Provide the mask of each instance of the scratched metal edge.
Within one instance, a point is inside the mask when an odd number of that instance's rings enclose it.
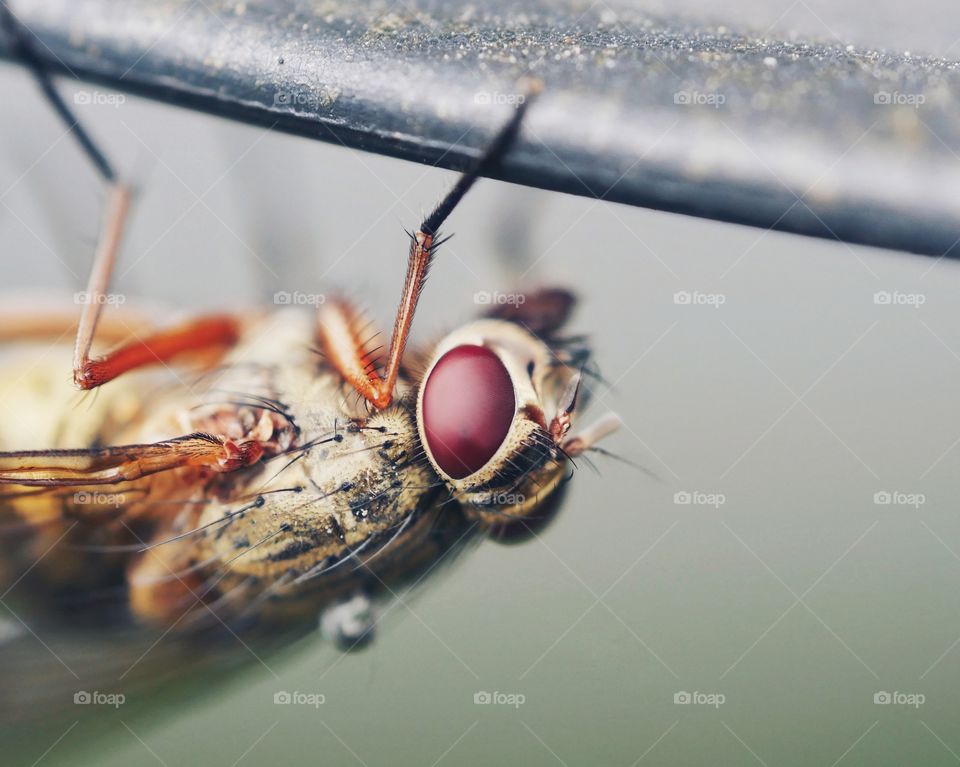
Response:
[[[35,0],[19,12],[38,38],[37,52],[50,70],[171,104],[356,149],[461,171],[505,117],[503,108],[477,108],[476,93],[483,88],[509,88],[530,64],[499,66],[476,77],[454,67],[454,79],[422,53],[443,41],[444,29],[416,27],[393,61],[389,50],[357,53],[341,25],[319,23],[296,3],[250,4],[243,19],[227,19],[189,3],[159,3],[180,14],[172,37],[182,33],[182,40],[157,44],[157,21],[145,12],[145,0],[120,3],[103,0]],[[960,166],[950,148],[960,148],[955,132],[915,158],[897,140],[875,141],[843,158],[843,172],[824,199],[798,197],[831,166],[821,157],[843,148],[823,125],[784,126],[783,115],[767,114],[767,119],[781,118],[773,139],[786,147],[782,163],[776,153],[760,158],[762,142],[770,142],[772,131],[751,128],[738,139],[748,150],[733,160],[735,145],[716,119],[700,110],[670,110],[638,87],[633,104],[621,95],[613,106],[617,134],[611,136],[605,94],[588,93],[589,86],[538,68],[548,87],[528,119],[527,132],[491,176],[513,183],[756,227],[943,257],[960,257]],[[865,83],[853,82],[861,97],[880,81],[887,87],[916,87],[927,78],[947,79],[948,103],[940,108],[940,125],[960,109],[956,62],[905,62],[883,57]],[[299,36],[276,24],[276,6],[285,6],[294,28],[312,23],[311,34]],[[691,148],[706,155],[705,168],[691,174],[683,156]],[[764,67],[764,53],[785,44],[767,40],[747,66]],[[317,98],[317,82],[301,76],[305,66],[318,68],[322,91],[336,98]],[[820,44],[809,48],[830,65],[837,52]],[[756,117],[743,110],[729,117],[740,128]],[[876,168],[896,167],[889,180],[878,183]],[[290,93],[298,108],[277,101],[276,93]],[[669,147],[661,144],[660,128],[669,125]],[[389,71],[389,87],[374,72]],[[449,35],[464,37],[462,23]],[[218,62],[212,72],[209,60],[214,51]],[[226,1],[211,4],[225,14]],[[596,136],[606,136],[606,145],[596,145]],[[956,170],[946,174],[941,170],[953,162]],[[644,81],[662,92],[663,83]],[[812,143],[800,134],[815,133]],[[286,66],[277,65],[280,50]],[[820,76],[834,74],[821,66]]]

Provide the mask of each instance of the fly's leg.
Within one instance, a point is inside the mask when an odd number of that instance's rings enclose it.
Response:
[[[90,389],[103,384],[126,371],[152,364],[160,364],[192,352],[217,352],[228,349],[239,336],[240,328],[237,318],[228,315],[203,317],[171,329],[157,330],[141,317],[125,312],[119,317],[103,317],[96,323],[98,340],[118,345],[116,349],[103,357],[91,359],[84,354],[82,363],[74,370],[74,380],[82,389]],[[66,315],[40,315],[26,316],[2,313],[0,317],[0,343],[30,339],[59,340],[76,331],[77,320]]]
[[[0,452],[0,486],[80,488],[117,485],[175,469],[197,468],[222,473],[234,471],[257,462],[265,453],[264,445],[256,440],[239,442],[220,436],[197,433],[155,443],[85,449]]]
[[[337,299],[324,303],[319,311],[318,341],[326,358],[349,384],[370,403],[378,398],[382,383],[377,368],[377,351],[370,348],[363,335],[369,335],[368,324],[363,321],[359,312],[346,301]]]
[[[461,176],[453,188],[410,237],[407,272],[387,356],[386,366],[382,374],[370,366],[366,351],[356,337],[348,306],[332,302],[321,307],[318,334],[320,344],[329,361],[347,382],[375,408],[384,409],[391,404],[404,350],[418,302],[435,252],[444,241],[439,235],[439,229],[456,206],[480,176],[487,174],[499,161],[515,139],[530,100],[541,88],[539,81],[529,81],[526,86],[526,97],[520,102],[511,118],[471,168]]]
[[[170,329],[160,331],[142,338],[137,339],[99,358],[93,359],[85,358],[80,367],[74,369],[74,380],[81,389],[94,389],[126,372],[151,365],[165,363],[190,353],[227,349],[235,344],[240,337],[241,327],[240,318],[232,315],[214,315],[199,318]]]
[[[174,328],[161,330],[133,340],[99,358],[91,358],[90,353],[107,295],[109,285],[130,207],[132,192],[128,185],[116,181],[107,165],[108,174],[105,178],[110,185],[110,194],[80,317],[76,338],[73,365],[74,383],[84,391],[98,387],[126,372],[152,365],[170,362],[188,353],[231,348],[239,339],[241,328],[240,318],[232,315],[214,315],[201,317]],[[76,123],[73,130],[80,129]]]
[[[111,181],[110,197],[98,243],[77,331],[73,365],[74,382],[80,389],[89,390],[102,385],[124,373],[147,366],[170,362],[189,353],[231,348],[238,341],[241,330],[240,318],[232,315],[212,315],[198,318],[173,328],[160,330],[132,340],[101,357],[91,359],[90,352],[106,298],[130,205],[131,193],[129,186]]]
[[[38,54],[37,38],[26,26],[22,24],[10,7],[9,0],[1,0],[0,5],[0,31],[8,41],[12,56],[31,71],[44,95],[95,167],[99,175],[109,183],[116,183],[116,175],[108,159],[98,147],[67,105],[56,89]]]
[[[77,330],[73,366],[74,381],[82,390],[95,388],[126,372],[149,365],[168,362],[185,353],[229,347],[236,343],[240,334],[240,318],[226,315],[204,317],[176,328],[162,331],[137,339],[99,358],[91,358],[90,354],[128,217],[133,194],[130,186],[119,179],[111,163],[60,95],[36,50],[35,37],[17,18],[7,2],[0,2],[0,27],[11,43],[14,55],[30,69],[45,97],[65,124],[108,187],[108,200]]]
[[[132,191],[128,185],[116,182],[111,166],[105,165],[104,179],[109,183],[108,201],[95,252],[93,266],[89,278],[79,321],[75,344],[73,367],[74,382],[83,389],[84,367],[90,361],[89,355],[97,325],[106,301],[106,296],[129,211],[132,195]],[[73,130],[81,129],[78,123]]]
[[[112,183],[109,203],[99,240],[77,331],[73,368],[74,381],[79,388],[87,390],[98,387],[124,373],[151,365],[170,362],[188,353],[232,347],[238,341],[241,330],[240,318],[233,315],[214,315],[201,317],[174,328],[160,330],[135,339],[99,358],[91,358],[90,353],[106,297],[130,204],[131,190],[124,184]]]

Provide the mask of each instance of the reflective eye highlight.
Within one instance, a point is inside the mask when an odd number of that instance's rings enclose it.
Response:
[[[452,478],[461,479],[481,469],[497,451],[509,432],[516,408],[514,389],[509,373],[497,355],[485,347],[473,345],[463,345],[450,350],[437,362],[426,381],[422,401],[424,437],[437,465]]]

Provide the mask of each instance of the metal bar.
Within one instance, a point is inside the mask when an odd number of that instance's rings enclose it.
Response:
[[[576,0],[493,0],[489,3],[375,2],[272,0],[8,0],[36,37],[38,54],[53,71],[182,106],[356,148],[459,170],[464,169],[507,117],[519,77],[532,72],[543,79],[547,88],[529,114],[520,140],[491,175],[515,183],[754,226],[941,256],[960,256],[960,62],[881,53],[828,43],[772,41],[709,28],[693,27]]]

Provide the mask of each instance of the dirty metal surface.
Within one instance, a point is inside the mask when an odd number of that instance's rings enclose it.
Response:
[[[960,62],[858,48],[834,40],[788,41],[751,36],[751,31],[684,24],[613,5],[573,0],[504,2],[304,2],[296,0],[22,0],[11,5],[34,34],[36,57],[60,74],[262,126],[441,167],[462,169],[506,117],[522,75],[537,74],[547,87],[527,120],[522,138],[492,175],[520,184],[749,225],[941,256],[960,256]]]

